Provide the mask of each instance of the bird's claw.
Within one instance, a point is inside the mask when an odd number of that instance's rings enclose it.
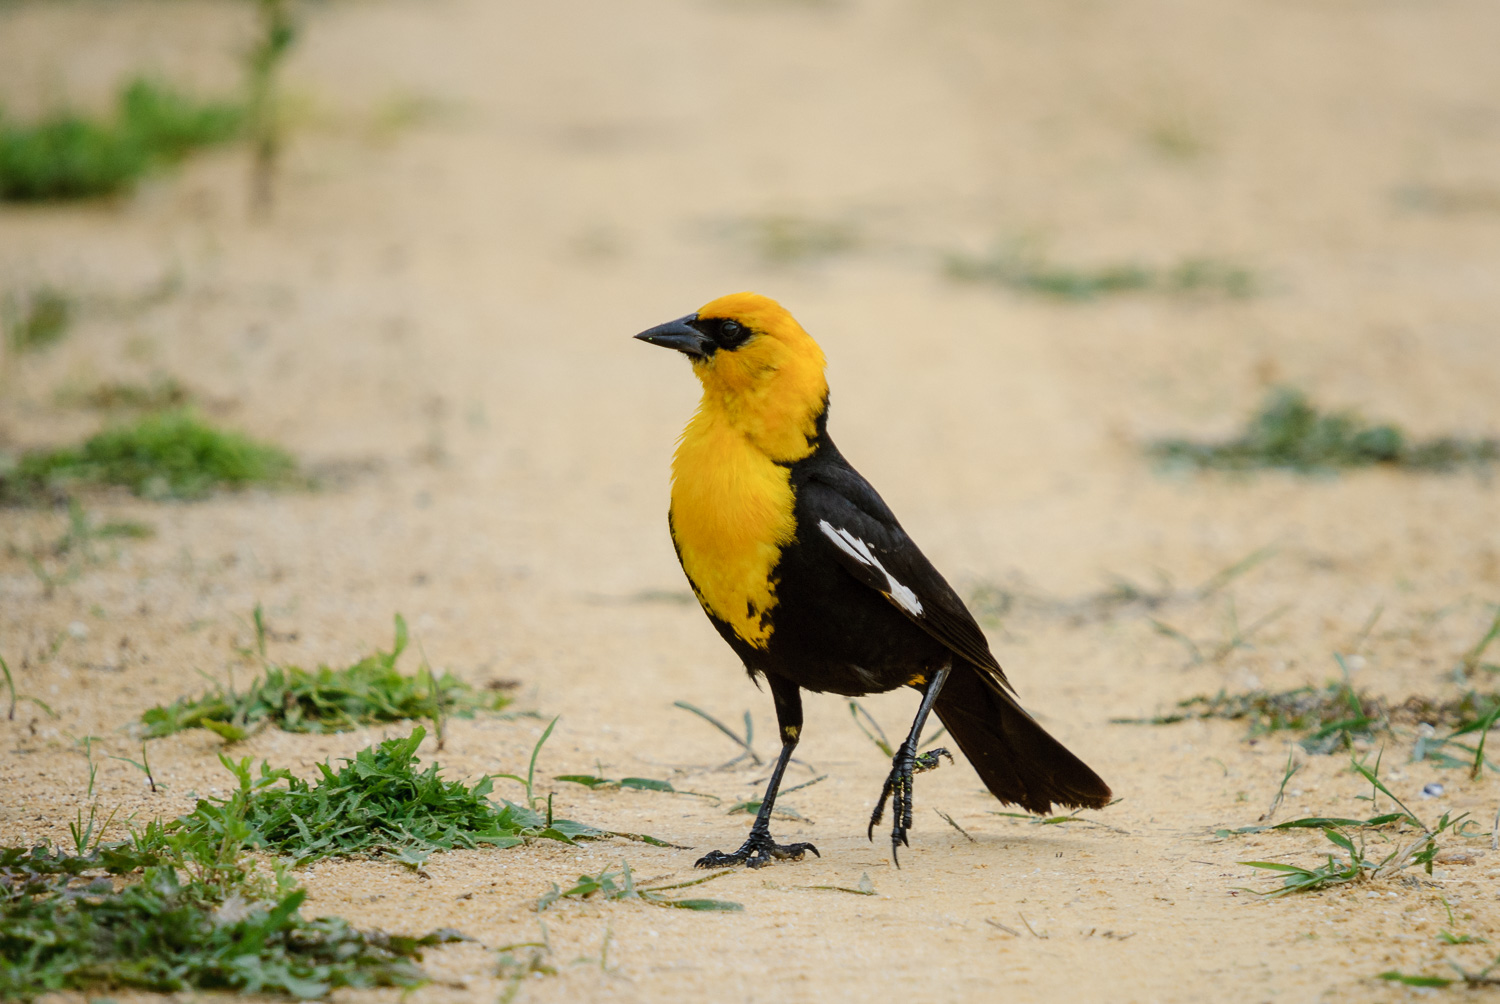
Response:
[[[887,800],[893,799],[892,858],[899,868],[898,848],[902,845],[909,845],[908,832],[913,822],[912,791],[912,778],[914,774],[934,769],[939,766],[941,757],[946,757],[953,763],[953,755],[945,748],[936,748],[922,754],[916,754],[904,746],[896,753],[891,771],[886,780],[879,800],[872,814],[867,830],[867,838],[873,841],[873,830],[882,820]]]
[[[730,853],[715,850],[695,861],[695,867],[709,869],[736,865],[742,863],[751,868],[759,868],[778,860],[801,860],[809,850],[816,856],[822,857],[813,844],[805,842],[778,844],[772,839],[769,833],[752,831],[750,836],[738,851]]]

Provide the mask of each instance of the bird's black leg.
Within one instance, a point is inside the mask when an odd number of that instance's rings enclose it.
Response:
[[[695,864],[704,869],[744,863],[751,867],[760,867],[774,860],[801,859],[808,850],[820,857],[816,848],[810,843],[777,844],[770,835],[769,822],[783,774],[799,738],[803,720],[799,686],[774,675],[766,674],[775,704],[783,747],[772,772],[766,793],[746,841],[738,851],[728,854],[716,850],[699,859]]]
[[[873,828],[881,822],[887,799],[893,799],[892,857],[899,868],[898,847],[903,844],[909,845],[907,833],[913,822],[912,791],[914,773],[937,768],[940,756],[947,756],[951,762],[953,757],[946,748],[938,748],[919,756],[916,752],[925,723],[933,705],[951,669],[951,662],[938,670],[928,682],[910,733],[895,755],[892,768],[870,820],[867,835],[873,841]]]

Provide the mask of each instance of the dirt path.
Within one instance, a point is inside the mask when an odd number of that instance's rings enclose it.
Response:
[[[1425,874],[1267,902],[1242,890],[1270,884],[1241,860],[1318,861],[1322,836],[1276,832],[1220,841],[1213,831],[1255,823],[1281,783],[1288,746],[1232,723],[1109,725],[1200,693],[1325,683],[1357,647],[1355,683],[1393,698],[1456,695],[1450,671],[1500,603],[1500,510],[1491,478],[1367,472],[1335,478],[1162,478],[1139,458],[1139,441],[1166,432],[1224,433],[1278,380],[1403,424],[1415,434],[1500,433],[1500,60],[1500,7],[1471,0],[1442,5],[1087,3],[683,2],[510,4],[438,0],[319,6],[290,69],[300,117],[274,222],[246,223],[243,152],[210,153],[115,205],[0,209],[0,288],[55,282],[87,298],[69,341],[5,374],[0,445],[59,443],[93,429],[96,418],[56,403],[59,390],[168,372],[198,391],[224,421],[285,445],[335,482],[328,490],[155,505],[114,496],[91,503],[98,515],[151,523],[154,539],[109,546],[73,580],[47,591],[23,553],[63,530],[59,513],[0,511],[0,645],[19,686],[59,712],[0,722],[0,843],[63,839],[87,778],[74,738],[98,735],[107,754],[133,755],[128,726],[141,709],[237,671],[257,601],[278,633],[271,655],[298,664],[346,661],[385,643],[400,610],[431,661],[475,681],[522,680],[523,705],[561,718],[542,772],[656,776],[725,801],[555,786],[565,816],[705,849],[737,845],[749,820],[722,809],[759,791],[762,769],[713,770],[734,748],[672,702],[684,699],[732,721],[749,708],[769,755],[772,712],[689,599],[664,529],[668,457],[696,398],[688,367],[628,337],[724,292],[750,287],[783,300],[828,351],[837,441],[957,585],[998,584],[1015,602],[988,622],[994,647],[1029,707],[1110,781],[1123,801],[1083,823],[1043,826],[1001,816],[965,763],[922,776],[913,844],[898,871],[862,831],[886,766],[836,697],[811,699],[801,756],[825,781],[787,800],[807,820],[781,823],[780,835],[816,841],[823,858],[732,875],[708,888],[746,907],[733,916],[571,901],[534,913],[541,892],[624,858],[640,876],[689,877],[695,853],[616,842],[437,855],[422,878],[387,862],[324,863],[306,871],[310,909],[401,932],[455,926],[480,942],[428,954],[439,981],[414,1000],[494,1000],[494,947],[549,935],[559,975],[526,980],[524,1000],[1373,1000],[1413,995],[1373,975],[1483,967],[1500,943],[1499,859],[1486,835]],[[0,94],[13,109],[106,101],[117,76],[145,66],[206,87],[229,86],[248,24],[239,5],[179,1],[103,5],[24,2],[0,6]],[[1020,240],[1079,267],[1126,261],[1161,269],[1203,255],[1254,269],[1262,293],[1242,300],[1138,294],[1073,305],[943,279],[942,256],[1000,239]],[[171,815],[226,784],[215,737],[194,731],[153,743],[161,795],[121,761],[101,761],[98,799],[144,815]],[[1468,810],[1489,829],[1500,783],[1407,760],[1403,745],[1386,752],[1382,777],[1424,817]],[[439,760],[462,777],[521,768],[542,724],[485,718],[455,724]],[[1366,814],[1368,786],[1340,755],[1306,758],[1277,817]],[[238,751],[301,770],[401,729],[318,737],[261,733]],[[1177,590],[1162,608],[1088,603],[1118,577]],[[1243,644],[1197,662],[1147,614],[1217,651],[1242,628],[1285,608]],[[865,702],[889,732],[903,729],[916,699],[896,694]],[[1272,556],[1206,599],[1190,590],[1268,546]],[[1442,929],[1488,938],[1490,944],[1443,945]]]

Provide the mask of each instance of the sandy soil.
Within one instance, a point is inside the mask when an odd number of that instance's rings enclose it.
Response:
[[[1042,827],[1002,816],[963,762],[921,778],[916,831],[899,871],[862,830],[886,767],[836,697],[812,698],[801,758],[827,781],[787,798],[807,821],[780,823],[781,836],[816,841],[823,858],[725,877],[703,891],[745,903],[737,916],[576,902],[532,912],[547,887],[626,859],[640,876],[689,877],[694,853],[617,842],[438,855],[425,879],[386,862],[324,863],[304,872],[312,909],[403,932],[455,926],[479,941],[428,955],[439,981],[413,1000],[493,1000],[493,947],[550,934],[560,975],[527,981],[524,1000],[1378,1000],[1414,995],[1373,975],[1484,965],[1500,942],[1499,859],[1486,836],[1426,877],[1265,902],[1242,890],[1268,884],[1240,860],[1314,861],[1322,838],[1279,833],[1217,841],[1213,830],[1255,823],[1280,783],[1288,746],[1224,722],[1150,728],[1109,723],[1198,693],[1325,682],[1348,652],[1360,686],[1393,697],[1457,694],[1450,672],[1500,602],[1500,525],[1494,481],[1478,476],[1163,478],[1140,460],[1138,442],[1157,433],[1227,433],[1275,380],[1404,424],[1415,433],[1500,433],[1500,213],[1500,8],[1488,3],[980,3],[426,0],[318,5],[289,71],[298,121],[274,221],[246,222],[244,152],[211,153],[113,205],[0,209],[0,286],[55,282],[87,300],[69,342],[6,373],[0,439],[11,448],[74,439],[99,419],[58,403],[59,391],[165,372],[196,388],[224,421],[286,445],[334,483],[320,493],[247,493],[189,505],[97,498],[95,514],[150,522],[154,539],[108,546],[72,580],[47,591],[23,555],[63,531],[59,513],[0,512],[0,652],[57,720],[23,707],[3,729],[0,840],[59,840],[85,793],[81,735],[128,756],[139,710],[250,668],[234,654],[263,602],[284,662],[346,661],[385,643],[400,610],[431,661],[476,681],[520,679],[523,706],[562,717],[542,771],[650,775],[731,801],[758,792],[763,769],[713,770],[735,751],[676,699],[734,718],[750,708],[769,755],[772,712],[688,597],[665,532],[667,459],[697,394],[687,365],[628,336],[725,292],[751,287],[786,302],[829,353],[836,438],[955,584],[999,584],[1020,599],[989,624],[993,645],[1030,708],[1111,782],[1123,801],[1083,823]],[[146,67],[205,88],[232,86],[249,6],[177,1],[0,5],[0,94],[13,110],[105,103],[119,77]],[[1141,295],[1070,306],[947,281],[941,258],[1023,238],[1069,264],[1221,257],[1257,270],[1265,292],[1239,302]],[[706,849],[737,845],[749,820],[700,799],[559,786],[567,816]],[[165,792],[150,795],[131,766],[103,759],[97,797],[141,817],[173,814],[225,784],[215,737],[191,732],[152,744]],[[1412,763],[1400,745],[1385,752],[1386,783],[1427,817],[1467,810],[1489,827],[1500,783]],[[518,769],[541,728],[535,719],[456,722],[440,759],[455,777]],[[1116,576],[1180,591],[1154,614],[1212,649],[1285,606],[1243,646],[1197,664],[1136,607],[1088,605]],[[776,216],[853,228],[854,247],[815,261],[768,263],[745,236]],[[1367,810],[1345,756],[1308,757],[1277,817]],[[303,770],[401,729],[323,737],[260,734],[237,751]],[[1266,546],[1274,555],[1207,601],[1189,590]],[[907,693],[866,702],[889,732],[903,730],[916,700]],[[1442,945],[1440,928],[1490,938],[1490,945]],[[857,884],[867,874],[878,896],[809,889]]]

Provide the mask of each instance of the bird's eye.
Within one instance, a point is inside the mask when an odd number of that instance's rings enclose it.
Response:
[[[742,333],[742,327],[738,322],[731,320],[725,320],[722,324],[720,330],[721,334],[726,341],[733,341],[738,339]]]

